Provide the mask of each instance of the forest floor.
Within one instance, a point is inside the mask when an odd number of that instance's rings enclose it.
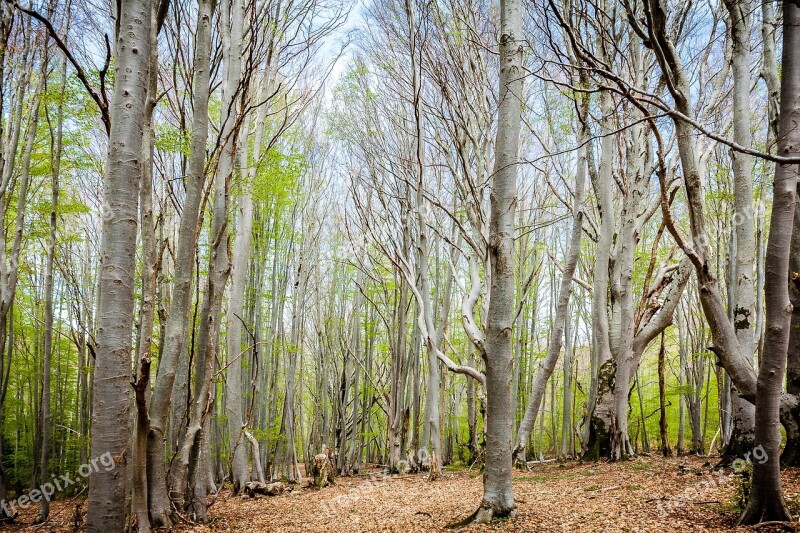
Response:
[[[533,466],[529,472],[514,471],[514,487],[518,510],[517,518],[486,526],[473,526],[462,531],[658,531],[729,531],[734,529],[739,512],[740,477],[730,469],[715,471],[716,458],[687,457],[666,459],[640,456],[634,460],[617,463],[546,463]],[[229,531],[288,532],[417,532],[445,530],[446,526],[467,516],[477,507],[482,493],[481,473],[476,469],[446,469],[442,480],[428,483],[425,474],[385,476],[378,472],[368,475],[338,478],[336,485],[319,490],[300,486],[281,496],[248,498],[231,497],[226,490],[221,491],[210,510],[211,523],[203,526],[184,523],[174,531],[205,533]],[[0,531],[74,531],[75,501],[59,502],[52,503],[50,522],[41,526],[30,526],[36,511],[32,506],[19,516],[16,523],[0,526]],[[787,469],[783,477],[787,503],[795,516],[800,515],[800,469]],[[740,528],[744,531],[775,531],[779,528]]]

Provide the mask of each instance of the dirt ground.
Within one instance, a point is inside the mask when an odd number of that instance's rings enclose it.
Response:
[[[516,518],[487,526],[473,526],[462,531],[636,531],[733,531],[737,519],[740,478],[729,469],[715,472],[712,467],[717,459],[692,457],[665,459],[653,456],[620,463],[548,463],[534,466],[529,472],[517,471],[514,475],[514,487],[518,510]],[[428,482],[424,475],[385,476],[379,473],[337,479],[337,485],[320,490],[298,486],[289,493],[274,497],[238,498],[223,489],[210,509],[211,523],[203,526],[185,523],[174,529],[181,532],[257,531],[262,532],[421,532],[445,530],[446,526],[469,515],[480,501],[482,484],[480,471],[450,468],[437,482]],[[30,509],[19,516],[15,524],[0,526],[0,531],[74,531],[75,502],[53,502],[51,522],[39,527],[30,525],[36,510]],[[784,486],[788,504],[795,515],[800,514],[800,469],[784,470]],[[780,531],[780,527],[741,528],[741,531]]]

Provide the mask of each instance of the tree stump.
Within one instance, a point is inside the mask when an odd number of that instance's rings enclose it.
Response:
[[[312,467],[313,484],[318,488],[322,488],[335,483],[335,468],[332,460],[333,450],[324,445],[322,453],[315,455]]]

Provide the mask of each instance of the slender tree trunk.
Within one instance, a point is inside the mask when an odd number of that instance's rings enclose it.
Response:
[[[186,194],[179,226],[174,266],[172,298],[165,327],[164,347],[149,408],[150,422],[148,437],[148,502],[152,527],[171,527],[176,519],[166,484],[164,442],[178,363],[187,359],[187,340],[190,330],[190,315],[194,281],[196,249],[199,229],[200,209],[205,180],[206,145],[208,136],[208,113],[211,43],[211,20],[216,0],[198,0],[198,21],[195,41],[194,56],[193,97],[192,101],[193,115],[186,176],[184,183]],[[175,442],[169,442],[171,448]]]
[[[246,439],[242,438],[245,428],[242,410],[242,397],[244,392],[242,386],[243,359],[248,350],[242,350],[242,330],[244,319],[245,288],[247,281],[247,269],[249,261],[254,209],[253,208],[252,187],[258,168],[261,152],[267,106],[263,105],[254,126],[253,163],[243,172],[244,182],[239,202],[232,261],[230,301],[227,318],[227,349],[229,364],[226,381],[226,415],[228,422],[228,433],[232,459],[231,471],[234,494],[238,494],[249,479],[248,472]],[[266,86],[263,92],[266,97],[270,94],[270,73],[264,81]],[[246,163],[247,150],[242,150],[242,156]]]
[[[468,447],[470,454],[469,463],[474,463],[478,458],[479,451],[478,434],[478,421],[476,401],[476,385],[474,380],[467,380],[467,411],[468,433]],[[471,343],[467,346],[468,352],[468,365],[474,366],[474,349]]]
[[[408,363],[406,344],[406,337],[408,298],[408,292],[405,277],[396,272],[395,277],[400,288],[396,290],[392,344],[390,368],[390,392],[388,402],[388,415],[387,419],[388,429],[388,458],[390,473],[399,473],[403,468],[401,461],[405,461],[402,451],[403,433],[403,417],[405,402],[404,395],[406,384],[404,378],[406,374],[405,369]]]
[[[752,364],[756,347],[755,330],[755,296],[754,277],[756,254],[753,203],[752,159],[749,155],[731,151],[735,186],[734,197],[735,209],[733,221],[736,249],[734,261],[732,290],[734,294],[733,321],[737,337],[744,353]],[[751,0],[724,0],[729,13],[732,45],[733,97],[733,119],[734,141],[741,146],[751,147],[750,68],[751,17],[752,5]],[[753,404],[741,399],[733,386],[731,399],[733,414],[733,425],[731,438],[726,449],[726,455],[739,458],[752,449],[755,411]]]
[[[547,383],[557,363],[562,346],[573,279],[578,263],[583,226],[586,171],[586,148],[589,138],[589,133],[584,117],[588,117],[589,96],[583,98],[579,120],[580,126],[578,159],[574,197],[572,209],[574,220],[564,266],[552,325],[552,329],[547,353],[540,365],[535,377],[533,388],[526,407],[525,414],[517,434],[514,456],[524,449],[534,426]]]
[[[512,484],[513,414],[510,409],[511,397],[512,356],[511,351],[515,278],[513,266],[515,230],[514,226],[517,201],[517,170],[522,104],[524,100],[522,68],[522,10],[520,0],[500,0],[500,61],[498,125],[496,134],[494,171],[491,186],[489,254],[491,279],[486,327],[486,385],[487,401],[486,424],[486,445],[483,500],[474,517],[475,522],[482,523],[516,514]]]
[[[684,392],[688,384],[689,374],[685,371],[688,367],[688,362],[686,344],[686,326],[683,320],[683,313],[679,310],[676,317],[676,322],[678,331],[679,365],[679,369],[678,373],[681,392],[679,398],[679,423],[677,443],[677,456],[685,455],[685,418],[687,398],[689,395]]]
[[[661,336],[658,358],[658,373],[659,399],[660,417],[659,422],[661,442],[661,450],[664,457],[668,457],[672,456],[672,451],[669,441],[668,425],[666,405],[666,353],[664,341],[664,334],[662,331]]]
[[[288,358],[285,378],[286,384],[280,430],[282,437],[278,442],[271,476],[273,480],[284,478],[291,483],[298,483],[303,479],[298,466],[296,447],[296,416],[295,412],[297,381],[297,365],[301,347],[300,343],[303,320],[305,294],[308,276],[305,263],[304,251],[301,250],[296,274],[292,306],[291,329],[287,358]]]
[[[48,241],[45,276],[45,321],[41,415],[42,441],[39,471],[39,478],[43,483],[49,479],[49,465],[51,445],[50,432],[50,400],[54,310],[53,293],[53,283],[58,211],[59,182],[63,141],[63,131],[64,111],[63,100],[66,84],[66,58],[61,63],[61,75],[60,98],[56,112],[56,127],[51,145],[52,157],[51,175],[52,179],[49,241]],[[41,499],[39,512],[34,522],[39,523],[46,521],[49,515],[49,496]],[[70,2],[66,6],[66,19],[65,26],[68,33],[70,17]]]
[[[561,455],[564,460],[572,457],[574,452],[572,434],[573,416],[572,418],[573,402],[573,392],[572,369],[574,365],[573,358],[573,348],[575,344],[571,327],[572,319],[568,316],[565,325],[565,352],[563,368],[563,397],[562,416],[561,439]]]

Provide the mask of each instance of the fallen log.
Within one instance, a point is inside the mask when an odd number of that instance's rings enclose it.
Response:
[[[258,494],[269,496],[276,496],[282,494],[288,490],[286,486],[283,482],[264,483],[253,481],[245,484],[245,494],[251,498],[253,498]]]

